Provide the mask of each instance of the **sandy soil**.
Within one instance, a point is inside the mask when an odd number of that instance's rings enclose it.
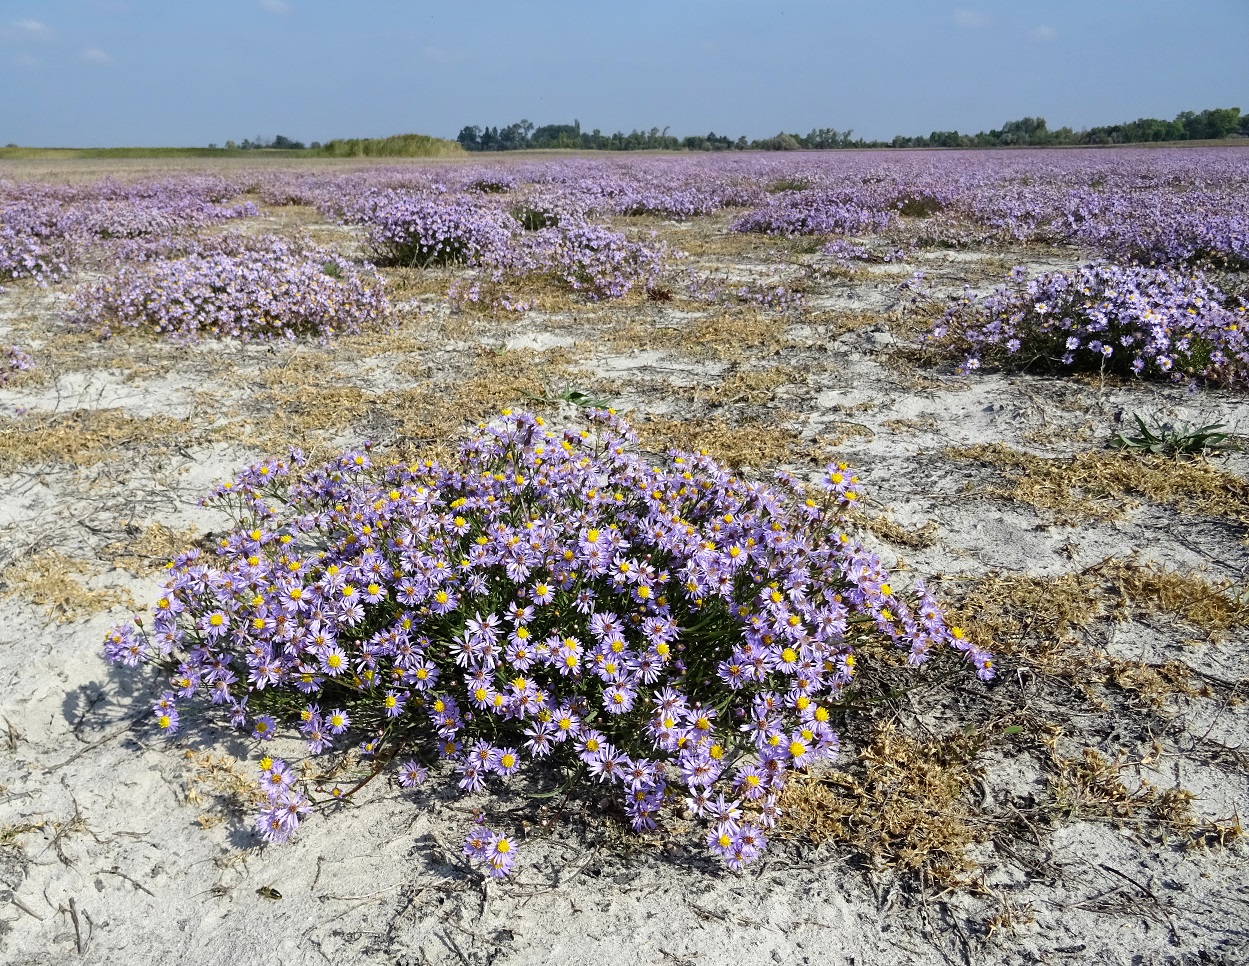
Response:
[[[1076,252],[920,253],[912,263],[807,279],[804,308],[787,314],[649,301],[600,308],[568,302],[512,320],[451,314],[437,293],[447,279],[396,278],[401,321],[396,333],[320,346],[163,345],[138,336],[104,342],[68,332],[57,311],[66,291],[13,284],[0,298],[0,340],[31,348],[40,368],[0,391],[0,613],[0,955],[6,962],[191,963],[814,963],[1247,963],[1249,878],[1237,817],[1248,810],[1245,616],[1217,617],[1198,605],[1243,595],[1249,520],[1232,492],[1201,502],[1191,467],[1175,464],[1176,487],[1106,483],[1107,439],[1132,412],[1249,432],[1249,407],[1231,393],[1024,375],[954,376],[953,366],[922,366],[896,283],[923,266],[940,292],[991,284],[1009,264],[1072,264]],[[457,797],[437,783],[416,797],[378,779],[333,813],[313,817],[289,846],[260,847],[246,812],[256,749],[207,719],[190,721],[172,745],[151,733],[148,705],[160,682],[104,664],[99,643],[107,627],[155,600],[163,559],[224,522],[196,505],[205,489],[262,454],[295,443],[324,454],[362,439],[421,450],[503,403],[536,406],[557,420],[577,417],[555,397],[572,387],[609,398],[658,444],[675,437],[764,472],[779,464],[806,473],[834,458],[855,464],[875,502],[864,521],[870,539],[910,573],[939,577],[943,597],[999,635],[1000,677],[990,686],[940,668],[843,725],[843,771],[861,790],[815,775],[767,858],[742,874],[724,874],[690,836],[634,837],[590,798],[538,805],[519,785],[511,799]],[[471,807],[482,806],[525,841],[516,880],[489,884],[458,855]],[[801,275],[805,257],[771,244],[715,250],[686,264],[743,277]],[[954,781],[914,823],[926,839],[878,831],[916,783]],[[1241,450],[1200,465],[1244,485],[1249,459]],[[908,779],[883,774],[880,748],[896,747]],[[1011,467],[995,443],[1040,459],[1029,471]],[[309,213],[270,211],[261,226],[280,230]],[[818,819],[850,802],[857,811],[836,829]],[[1042,472],[1048,466],[1083,487],[1069,492]],[[1184,577],[1172,596],[1152,573]],[[677,244],[692,229],[659,225]],[[886,722],[899,744],[880,745]]]

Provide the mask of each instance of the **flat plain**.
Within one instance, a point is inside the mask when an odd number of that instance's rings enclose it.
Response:
[[[594,299],[544,277],[516,280],[511,311],[471,264],[385,267],[386,323],[331,338],[169,340],[142,326],[100,331],[72,321],[76,291],[164,259],[92,240],[63,273],[3,282],[0,334],[35,360],[0,390],[0,952],[8,962],[194,962],[611,963],[1243,963],[1249,889],[1240,819],[1249,807],[1245,657],[1249,641],[1249,412],[1240,386],[989,365],[970,373],[923,341],[950,301],[1005,283],[1013,266],[1058,273],[1112,254],[1096,240],[1018,228],[1033,186],[1118,196],[1244,188],[1249,150],[863,155],[786,159],[542,159],[484,164],[233,166],[5,162],[0,194],[12,200],[37,180],[55,194],[206,176],[231,184],[218,203],[248,212],[177,228],[170,237],[275,236],[359,263],[372,256],[365,225],[334,210],[334,197],[382,190],[420,194],[433,181],[513,211],[573,196],[596,223],[667,256],[655,275]],[[996,676],[987,683],[949,656],[910,672],[887,657],[861,680],[860,702],[837,719],[840,756],[790,781],[767,854],[741,872],[726,871],[703,847],[701,827],[673,808],[662,833],[635,834],[596,790],[535,799],[528,779],[464,796],[444,768],[414,795],[384,776],[308,818],[288,843],[265,846],[252,829],[259,744],[202,707],[167,739],[152,725],[151,703],[166,686],[153,671],[106,664],[101,645],[108,628],[153,608],[167,560],[222,536],[225,519],[198,500],[247,465],[298,446],[315,461],[363,443],[408,460],[441,453],[507,406],[579,428],[584,400],[608,403],[638,430],[643,451],[704,450],[750,480],[784,469],[811,480],[829,463],[849,463],[866,494],[852,527],[904,582],[922,576],[961,626],[994,654]],[[824,247],[835,232],[773,234],[730,230],[745,213],[821,186],[854,185],[867,209],[883,181],[900,188],[887,224],[855,233],[860,252]],[[1225,448],[1192,459],[1110,448],[1137,416],[1158,423],[1224,426]],[[459,845],[479,807],[524,845],[516,874],[496,883],[466,862]],[[1016,192],[1008,228],[971,202]],[[670,206],[617,204],[619,181],[640,198],[665,185]],[[295,762],[303,742],[282,736],[271,746]],[[369,769],[347,760],[339,780],[347,788]],[[680,193],[714,183],[716,203]],[[448,298],[480,282],[480,298]]]

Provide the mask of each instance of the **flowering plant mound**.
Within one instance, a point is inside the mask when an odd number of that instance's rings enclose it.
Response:
[[[1010,282],[981,298],[966,290],[927,337],[927,343],[964,352],[963,372],[978,369],[984,360],[1025,365],[1039,362],[1073,368],[1152,377],[1201,379],[1219,383],[1243,383],[1249,376],[1249,309],[1243,299],[1227,297],[1201,274],[1183,275],[1161,269],[1093,265],[1030,277],[1022,266],[1013,270]]]
[[[11,345],[0,347],[0,387],[4,386],[17,373],[31,370],[34,366],[34,361],[28,353],[16,346]]]
[[[533,300],[518,295],[525,285],[551,283],[563,290],[581,294],[592,301],[623,298],[638,289],[649,291],[655,285],[667,261],[679,256],[664,245],[631,241],[626,235],[566,213],[552,226],[514,233],[506,242],[480,258],[479,271],[470,279],[457,282],[450,291],[451,298],[460,304],[477,303],[508,311],[523,312],[533,307]]]
[[[1249,222],[1243,198],[1228,197],[1225,193],[1196,191],[1174,195],[1154,194],[1143,199],[1131,193],[1093,200],[1081,198],[1065,215],[1065,221],[1056,222],[1056,228],[1064,228],[1070,241],[1096,248],[1109,257],[1141,265],[1207,267],[1244,271],[1249,268]]]
[[[54,219],[45,207],[26,203],[10,203],[0,207],[0,280],[31,278],[42,284],[55,281],[66,274],[69,257],[67,246]]]
[[[895,216],[889,212],[861,206],[830,192],[816,191],[779,194],[769,200],[767,204],[742,216],[732,223],[730,230],[743,233],[753,232],[780,235],[861,234],[884,229],[894,221]]]
[[[583,293],[594,300],[624,297],[636,287],[648,289],[655,283],[669,254],[663,246],[653,246],[631,241],[623,234],[593,223],[565,218],[559,225],[520,235],[506,248],[487,261],[486,266],[492,281],[531,276],[544,276],[555,279],[570,290]]]
[[[416,785],[440,759],[469,793],[508,779],[527,762],[547,760],[579,781],[616,792],[635,830],[654,829],[669,804],[708,820],[707,844],[735,869],[761,853],[788,772],[832,756],[839,746],[829,717],[856,673],[856,647],[868,641],[901,648],[915,665],[947,645],[963,653],[984,680],[993,675],[991,658],[946,624],[937,604],[918,581],[911,596],[892,586],[877,556],[840,530],[844,510],[861,497],[857,479],[842,466],[829,467],[820,496],[810,496],[787,474],[774,486],[738,479],[709,457],[672,451],[654,466],[635,453],[633,432],[609,411],[589,410],[592,429],[556,433],[533,415],[509,413],[462,446],[451,465],[381,463],[365,448],[314,469],[298,454],[252,466],[208,498],[231,511],[238,525],[208,558],[193,550],[175,560],[150,633],[129,624],[118,628],[105,641],[108,659],[130,665],[148,662],[172,671],[172,688],[154,708],[160,728],[178,729],[178,700],[201,695],[231,723],[264,741],[285,724],[299,729],[313,755],[355,746],[381,768],[396,763],[400,785]],[[266,839],[279,842],[293,833],[310,804],[283,762],[262,762],[271,796],[258,825]],[[506,874],[514,857],[510,840],[482,829],[465,846],[495,874]]]
[[[395,192],[374,201],[360,216],[369,227],[368,243],[378,264],[413,267],[458,263],[475,264],[505,246],[510,236],[519,226],[508,213],[489,207],[483,207],[480,201],[450,197],[416,197]]]
[[[179,259],[157,261],[148,266],[124,266],[111,277],[82,286],[74,295],[70,318],[78,324],[91,326],[107,334],[117,327],[145,327],[178,340],[193,341],[204,335],[250,339],[294,338],[298,335],[314,335],[326,340],[339,332],[353,334],[380,323],[389,308],[381,279],[367,267],[360,272],[337,253],[327,249],[300,249],[274,237],[236,254],[225,251],[194,253]]]
[[[108,179],[83,185],[56,185],[0,182],[0,279],[32,277],[42,284],[60,279],[79,257],[98,248],[101,243],[120,239],[165,238],[226,220],[253,216],[259,211],[251,201],[231,206],[220,203],[238,190],[235,185],[207,176],[126,184]]]

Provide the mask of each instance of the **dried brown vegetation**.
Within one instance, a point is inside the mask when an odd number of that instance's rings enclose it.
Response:
[[[783,833],[821,842],[834,842],[853,846],[873,868],[898,868],[949,885],[965,877],[975,866],[966,854],[968,846],[986,833],[966,795],[980,773],[975,758],[980,742],[963,732],[939,738],[921,738],[906,734],[888,720],[877,728],[870,742],[844,770],[833,770],[792,781],[782,794]]]
[[[42,608],[50,619],[61,625],[121,605],[137,609],[137,604],[129,594],[114,588],[90,588],[84,582],[99,572],[92,563],[68,556],[56,550],[43,550],[5,569],[3,580],[3,593],[7,596],[19,596]]]
[[[53,414],[34,412],[0,423],[0,473],[27,470],[37,465],[56,463],[86,466],[117,459],[127,452],[139,447],[169,450],[198,433],[191,421],[165,416],[135,416],[120,408],[110,409],[85,409]]]
[[[136,574],[142,574],[160,571],[179,554],[191,548],[195,543],[198,535],[194,529],[172,529],[159,522],[143,526],[132,521],[123,523],[126,536],[105,546],[103,554],[113,565]]]
[[[662,451],[674,447],[708,454],[734,468],[749,467],[758,468],[792,461],[800,456],[801,441],[796,433],[776,423],[746,422],[735,425],[719,420],[683,420],[653,419],[635,426],[643,445],[653,450]]]
[[[1146,762],[1132,759],[1122,750],[1110,758],[1093,748],[1083,747],[1077,755],[1065,756],[1058,750],[1058,735],[1052,735],[1043,742],[1048,755],[1049,781],[1054,810],[1069,817],[1106,818],[1122,825],[1129,823],[1138,834],[1155,835],[1165,840],[1177,836],[1188,844],[1225,845],[1244,834],[1238,816],[1221,820],[1200,818],[1193,811],[1194,793],[1179,786],[1161,787],[1144,778],[1133,779],[1129,773],[1140,769]]]
[[[1249,482],[1204,460],[1178,461],[1161,457],[1094,450],[1071,457],[1045,458],[995,443],[948,449],[945,454],[951,459],[975,462],[1000,471],[1005,485],[986,487],[986,492],[1051,512],[1061,518],[1115,518],[1130,509],[1138,497],[1182,511],[1232,519],[1249,525]]]

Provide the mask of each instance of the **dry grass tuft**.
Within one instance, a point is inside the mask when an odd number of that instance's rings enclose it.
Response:
[[[89,589],[80,578],[90,577],[95,570],[88,562],[69,557],[55,550],[45,550],[8,569],[4,576],[4,596],[19,596],[42,608],[58,624],[70,623],[84,616],[102,612],[119,605],[136,610],[139,606],[128,593],[113,588]]]
[[[445,297],[452,284],[463,272],[454,268],[402,268],[388,267],[377,270],[386,279],[386,293],[391,302],[396,304],[406,300],[426,296]]]
[[[409,457],[433,455],[429,445],[447,446],[465,426],[474,425],[498,414],[505,406],[542,410],[560,385],[571,378],[571,354],[562,349],[539,352],[482,347],[469,361],[466,372],[451,381],[428,382],[387,396],[386,402],[400,440],[399,449]]]
[[[851,525],[869,532],[893,545],[914,549],[925,549],[935,545],[938,527],[935,522],[929,521],[917,529],[907,528],[890,519],[888,515],[872,515],[860,511],[852,515]]]
[[[0,848],[21,849],[19,840],[21,836],[47,828],[47,823],[42,822],[38,823],[21,823],[0,825]]]
[[[1187,512],[1232,519],[1249,525],[1249,482],[1203,460],[1177,461],[1159,457],[1093,450],[1073,457],[1046,458],[1019,451],[1000,443],[946,449],[948,458],[978,462],[1001,471],[1008,486],[991,489],[987,492],[1064,516],[1112,519],[1130,509],[1132,497],[1139,497]]]
[[[803,322],[814,327],[820,342],[827,344],[850,332],[886,327],[890,321],[889,317],[876,312],[835,310],[824,310],[804,314]]]
[[[1132,761],[1121,750],[1113,759],[1092,748],[1084,747],[1078,755],[1066,758],[1057,748],[1058,734],[1052,734],[1041,741],[1047,753],[1052,807],[1067,817],[1093,817],[1109,819],[1118,824],[1132,823],[1137,832],[1155,832],[1165,839],[1174,833],[1190,844],[1225,845],[1239,837],[1243,832],[1238,817],[1222,820],[1202,818],[1193,812],[1194,793],[1180,787],[1160,788],[1147,780],[1125,781],[1125,772],[1146,765],[1144,760]]]
[[[820,434],[816,439],[817,449],[837,447],[854,438],[864,438],[869,439],[875,436],[874,431],[861,423],[845,420],[838,420],[826,424],[826,428],[832,431],[831,434]],[[812,458],[818,460],[820,457],[817,451]]]
[[[758,361],[779,351],[790,343],[786,337],[786,323],[775,315],[752,308],[730,308],[686,320],[678,325],[660,325],[649,319],[626,315],[624,324],[614,328],[606,334],[607,341],[618,349],[648,348],[678,350],[693,358],[729,362]]]
[[[966,794],[980,772],[974,761],[980,742],[962,733],[926,741],[903,734],[890,721],[878,726],[871,743],[847,769],[794,780],[783,790],[781,833],[816,841],[847,844],[858,850],[874,869],[901,869],[949,886],[963,880],[975,866],[965,852],[983,833]]]
[[[160,571],[175,557],[194,545],[199,533],[193,529],[175,530],[158,523],[142,527],[132,522],[122,524],[128,537],[108,544],[104,549],[105,556],[113,565],[139,575]]]
[[[49,463],[67,463],[77,466],[89,466],[120,458],[128,450],[152,447],[166,449],[189,437],[195,428],[191,421],[164,416],[132,416],[121,408],[76,410],[58,414],[30,413],[0,424],[0,472],[11,472]]]
[[[673,447],[708,454],[734,468],[746,466],[759,468],[792,461],[801,454],[801,441],[797,434],[776,423],[760,423],[752,422],[733,425],[717,420],[672,420],[659,418],[635,425],[643,446],[655,450],[665,450]]]
[[[1199,574],[1185,574],[1155,565],[1142,565],[1134,561],[1111,559],[1100,566],[1098,572],[1109,578],[1113,589],[1119,596],[1118,610],[1122,612],[1132,609],[1144,614],[1172,614],[1210,637],[1217,638],[1232,630],[1249,627],[1249,587],[1229,581],[1210,581]]]
[[[1095,647],[1099,626],[1128,618],[1177,618],[1213,640],[1249,625],[1249,599],[1242,588],[1228,582],[1212,582],[1198,574],[1184,574],[1133,560],[1111,558],[1082,571],[1051,577],[991,574],[975,579],[949,613],[951,621],[964,627],[975,642],[992,650],[1000,661],[1008,660],[1042,675],[1062,680],[1083,692],[1090,701],[1101,704],[1094,688],[1111,685],[1133,693],[1153,707],[1161,707],[1174,698],[1210,694],[1209,685],[1196,681],[1190,667],[1178,661],[1154,664],[1116,658]]]
[[[753,309],[739,309],[714,314],[695,321],[690,327],[681,329],[680,343],[683,348],[696,354],[727,360],[755,358],[777,351],[785,345],[785,322],[773,315]]]
[[[778,390],[785,386],[805,381],[800,372],[792,367],[771,367],[737,371],[718,381],[710,389],[698,386],[673,390],[678,395],[692,396],[694,400],[720,405],[748,404],[757,406],[769,404],[775,400]]]
[[[892,433],[918,433],[935,435],[941,428],[939,421],[931,413],[917,418],[904,418],[886,419],[881,422],[881,427]]]
[[[328,445],[333,448],[332,436],[345,434],[365,418],[375,401],[371,395],[358,387],[337,382],[293,385],[261,391],[253,395],[253,403],[265,413],[258,421],[254,440],[246,440],[270,451],[280,451],[296,445],[317,454]]]
[[[243,766],[238,760],[228,755],[187,749],[184,756],[189,766],[183,777],[186,784],[185,801],[190,806],[205,805],[207,798],[237,815],[247,814],[268,799],[254,776],[254,769]],[[222,815],[209,811],[198,817],[199,824],[205,829],[221,823]]]

